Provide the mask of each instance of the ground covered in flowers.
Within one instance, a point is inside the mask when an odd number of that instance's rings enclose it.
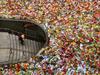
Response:
[[[40,56],[35,57],[33,56],[28,63],[22,63],[6,65],[1,66],[1,74],[6,75],[7,73],[10,75],[56,75],[74,75],[78,74],[83,75],[99,75],[100,73],[100,1],[98,0],[0,0],[0,16],[3,18],[26,19],[31,20],[39,24],[45,25],[48,30],[49,42],[49,46],[45,48],[42,49],[43,51]]]

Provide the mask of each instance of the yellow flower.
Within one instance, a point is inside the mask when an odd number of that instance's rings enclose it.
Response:
[[[30,7],[29,5],[28,9],[32,9],[31,5]]]
[[[72,45],[75,45],[77,43],[73,42],[72,41]]]

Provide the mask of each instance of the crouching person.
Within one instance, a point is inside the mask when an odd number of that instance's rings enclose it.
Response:
[[[24,45],[24,42],[25,36],[26,35],[22,34],[20,35],[19,36],[19,42],[22,44],[20,45]]]

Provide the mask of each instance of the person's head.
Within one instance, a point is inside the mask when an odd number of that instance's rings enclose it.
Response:
[[[23,35],[22,33],[21,36],[24,40],[25,36],[24,33]]]

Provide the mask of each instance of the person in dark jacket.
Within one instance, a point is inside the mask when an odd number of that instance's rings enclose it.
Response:
[[[20,45],[24,45],[24,40],[25,36],[26,35],[22,34],[20,35],[19,36],[19,42],[22,44]]]

